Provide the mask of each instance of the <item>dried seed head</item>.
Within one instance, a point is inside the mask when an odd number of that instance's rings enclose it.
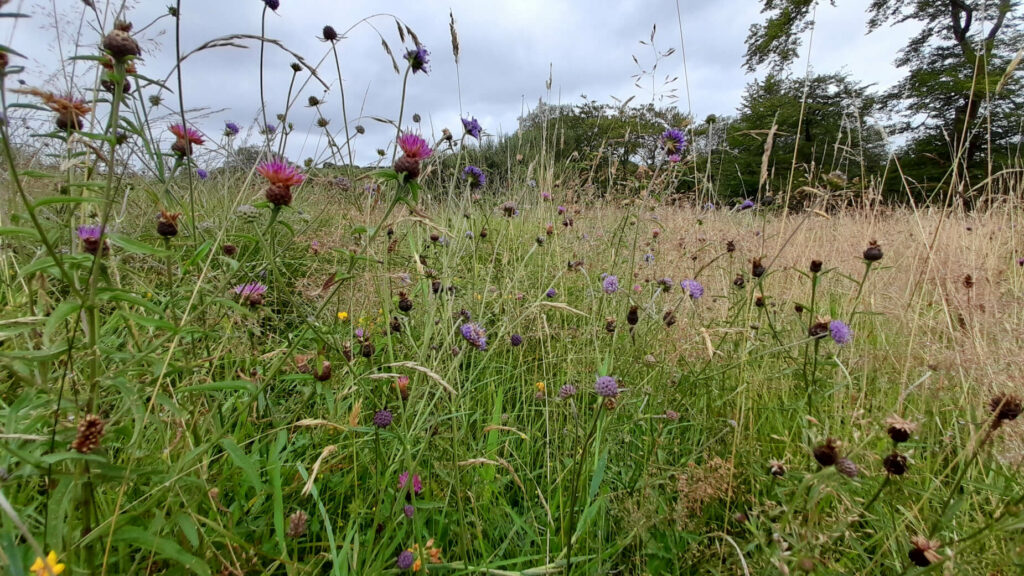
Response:
[[[768,470],[769,474],[775,477],[783,477],[786,472],[786,468],[783,462],[777,460],[773,460],[769,462],[769,466]]]
[[[332,42],[336,41],[338,38],[338,34],[334,28],[329,25],[325,25],[322,31],[322,36],[324,40]]]
[[[606,318],[605,331],[610,334],[614,334],[616,327],[616,320],[614,316],[610,316]]]
[[[392,332],[397,334],[402,332],[403,326],[401,322],[399,317],[395,316],[390,319],[389,327]]]
[[[820,466],[825,467],[835,465],[839,459],[838,441],[833,438],[827,438],[824,444],[818,446],[813,449],[813,456]]]
[[[158,219],[156,229],[159,235],[165,238],[172,238],[178,234],[177,220],[181,215],[181,213],[171,213],[161,210],[158,215]]]
[[[128,31],[116,28],[103,39],[102,46],[109,54],[117,60],[124,60],[131,57],[136,57],[141,55],[141,50],[136,40],[132,38]],[[129,31],[132,25],[128,24]]]
[[[309,517],[308,514],[301,510],[298,510],[289,516],[289,525],[286,534],[289,539],[296,539],[302,537],[307,531]]]
[[[894,443],[898,444],[908,441],[910,437],[917,427],[917,425],[898,416],[894,415],[886,419],[887,429],[887,433]]]
[[[869,262],[875,262],[881,260],[883,257],[883,252],[879,244],[875,240],[871,240],[868,246],[863,253],[863,259]]]
[[[361,348],[361,355],[365,358],[370,358],[374,355],[375,351],[375,346],[371,341],[367,340],[362,343]]]
[[[78,426],[76,438],[71,444],[71,449],[82,454],[88,454],[98,447],[101,439],[105,431],[105,424],[101,418],[97,415],[89,414],[82,419]]]
[[[990,399],[989,406],[989,410],[993,413],[992,428],[994,429],[998,428],[1005,422],[1016,420],[1021,414],[1024,409],[1021,398],[1012,394],[999,393]]]
[[[408,313],[412,310],[414,306],[413,302],[404,291],[400,292],[399,291],[398,309],[404,313]]]
[[[329,380],[332,374],[332,366],[330,362],[326,360],[322,362],[321,369],[315,375],[316,380],[323,382]]]
[[[741,289],[745,287],[745,279],[743,275],[738,273],[734,279],[732,283],[735,288]]]
[[[760,258],[756,258],[752,260],[752,276],[756,278],[760,278],[766,272],[766,268],[764,267]]]
[[[894,451],[883,459],[883,466],[887,473],[894,476],[902,476],[907,470],[908,461],[906,456]]]
[[[726,252],[729,253],[734,253],[736,250],[736,246],[733,240],[728,240],[726,243]]]
[[[638,306],[634,305],[630,307],[630,308],[627,314],[627,323],[631,326],[636,326],[639,320],[638,311]]]
[[[823,264],[821,260],[816,259],[811,261],[809,268],[810,272],[816,274],[821,272]]]
[[[908,555],[911,561],[918,567],[927,567],[942,560],[941,556],[935,552],[942,544],[938,541],[933,541],[923,536],[913,536],[911,539],[912,548]]]
[[[824,320],[819,318],[815,323],[811,325],[808,331],[809,337],[817,339],[822,338],[829,334],[829,320]]]

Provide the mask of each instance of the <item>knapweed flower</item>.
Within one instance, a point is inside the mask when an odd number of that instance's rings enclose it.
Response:
[[[258,166],[255,170],[267,180],[270,185],[265,192],[266,200],[276,207],[286,206],[290,205],[293,199],[291,187],[301,185],[306,177],[295,167],[288,164],[283,159],[273,159]]]
[[[227,137],[232,137],[238,135],[240,132],[240,127],[236,123],[232,122],[226,122],[225,125],[224,135]]]
[[[411,486],[414,494],[419,495],[423,489],[421,480],[419,474],[411,475],[412,484]],[[398,491],[404,491],[410,479],[410,474],[408,471],[404,471],[399,475]]]
[[[684,132],[678,129],[669,129],[662,134],[660,138],[661,145],[667,154],[672,155],[677,155],[684,150],[686,143],[686,138]]]
[[[377,428],[384,429],[391,425],[393,418],[393,414],[389,410],[383,409],[376,412],[373,417],[373,423]]]
[[[618,384],[615,378],[610,376],[600,376],[595,383],[595,391],[599,396],[607,398],[614,398],[618,396],[619,392]]]
[[[413,518],[415,514],[415,507],[411,504],[406,504],[403,508],[403,514],[409,519]]]
[[[558,393],[558,397],[563,400],[565,400],[573,396],[577,393],[577,388],[571,384],[566,384],[561,386]]]
[[[832,320],[829,324],[829,332],[831,337],[836,344],[843,346],[847,344],[852,340],[853,334],[852,329],[845,323],[839,320]]]
[[[557,292],[554,288],[550,288],[546,291],[545,295],[549,298],[555,298],[557,294]]]
[[[264,5],[271,10],[275,11],[279,8],[280,4],[280,0],[264,0]]]
[[[86,104],[84,100],[68,95],[59,96],[52,93],[33,88],[14,89],[14,92],[31,95],[40,98],[47,107],[58,115],[54,122],[58,129],[65,132],[81,129],[84,124],[82,119],[91,112],[92,108]]]
[[[479,140],[481,136],[481,132],[482,128],[476,118],[462,118],[461,120],[466,134]]]
[[[176,141],[170,146],[172,151],[179,156],[191,156],[193,145],[202,145],[204,141],[200,133],[195,129],[179,124],[174,124],[169,127],[169,131],[176,137]]]
[[[205,180],[207,179],[209,175],[207,171],[201,168],[197,168],[196,173],[197,177],[201,180]]]
[[[267,290],[266,286],[257,282],[238,285],[234,288],[234,292],[240,296],[242,302],[254,307],[263,304],[263,296]]]
[[[896,444],[907,442],[918,426],[914,423],[904,419],[896,415],[892,415],[886,419],[887,429],[887,433],[891,440]]]
[[[423,45],[417,44],[416,48],[407,51],[405,57],[408,62],[413,73],[422,72],[425,74],[429,74],[428,66],[430,53]]]
[[[103,48],[114,58],[119,61],[123,61],[130,58],[140,56],[141,52],[140,46],[137,42],[130,34],[132,27],[131,23],[125,21],[115,20],[115,29],[105,36],[102,42]]]
[[[503,212],[506,217],[512,217],[518,215],[519,213],[516,202],[512,201],[505,201],[500,207],[501,211]]]
[[[863,255],[864,260],[871,262],[875,262],[881,260],[883,257],[883,252],[877,241],[871,240],[867,248],[864,250]]]
[[[690,296],[694,300],[701,298],[704,292],[704,288],[699,281],[692,279],[689,279],[681,281],[680,285],[684,293]]]
[[[668,159],[670,163],[675,164],[680,162],[682,158],[679,154],[672,154],[668,156]]]
[[[64,572],[66,568],[65,564],[58,562],[58,558],[56,552],[51,550],[45,559],[36,556],[35,562],[28,568],[33,572],[35,576],[55,576]]]
[[[602,283],[602,287],[603,291],[607,294],[613,294],[618,291],[619,287],[618,277],[612,275],[608,275],[604,277]]]
[[[566,207],[562,205],[557,206],[557,211],[559,215],[564,215],[566,212]]]
[[[462,335],[468,342],[479,350],[483,351],[487,349],[486,332],[478,323],[468,322],[461,325],[460,331]]]
[[[107,250],[106,240],[101,241],[104,231],[101,226],[89,225],[85,226],[80,226],[77,230],[77,235],[82,244],[84,251],[92,255],[105,254]]]
[[[927,567],[942,560],[942,557],[936,551],[942,544],[938,541],[933,541],[923,536],[913,536],[911,539],[912,548],[908,554],[909,559],[918,567]]]
[[[552,200],[552,196],[550,192],[544,191],[541,193],[541,197],[543,201],[550,201]]]
[[[411,550],[403,550],[398,556],[396,560],[396,567],[400,570],[410,570],[415,562],[415,556]]]
[[[397,173],[402,174],[408,179],[413,180],[419,176],[420,172],[420,162],[432,155],[432,150],[425,140],[418,135],[407,131],[400,136],[397,141],[398,145],[403,152],[402,156],[395,161],[394,168]]]
[[[483,187],[486,183],[486,176],[482,170],[475,166],[469,165],[463,170],[462,179],[469,181],[470,187],[472,189],[478,189]]]

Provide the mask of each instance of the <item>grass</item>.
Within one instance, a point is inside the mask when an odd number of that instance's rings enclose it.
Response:
[[[448,574],[842,574],[907,573],[1010,574],[1021,571],[1022,519],[1019,329],[1024,278],[1017,230],[1020,207],[1008,199],[979,212],[876,206],[831,213],[759,206],[747,211],[705,210],[660,202],[658,186],[692,165],[668,165],[627,202],[592,198],[540,159],[509,162],[507,184],[475,191],[457,175],[472,153],[426,159],[419,183],[390,170],[309,169],[290,206],[263,200],[268,186],[252,165],[220,170],[199,181],[189,153],[162,151],[145,116],[145,82],[128,72],[129,57],[108,70],[114,91],[89,103],[106,111],[95,132],[56,130],[45,136],[62,150],[65,167],[17,156],[8,125],[0,126],[10,187],[3,217],[0,300],[0,561],[9,574],[45,574],[32,564],[53,549],[70,574],[381,574],[412,570]],[[854,338],[842,346],[831,337],[831,321],[848,323]],[[105,226],[93,243],[75,233],[86,223]],[[683,279],[703,285],[699,299],[682,291]],[[868,261],[864,250],[876,239],[885,255]],[[131,131],[131,145],[107,137],[119,128]],[[257,299],[242,287],[256,282],[267,288]],[[212,147],[232,159],[231,139]],[[125,76],[137,83],[127,96],[120,87]],[[160,234],[153,215],[165,210]]]

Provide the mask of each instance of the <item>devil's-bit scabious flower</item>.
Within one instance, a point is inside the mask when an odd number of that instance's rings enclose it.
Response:
[[[618,384],[615,378],[610,376],[600,376],[595,383],[595,391],[599,396],[607,398],[613,398],[618,396],[619,392]]]
[[[704,293],[704,289],[699,281],[692,279],[689,279],[681,281],[680,285],[684,293],[690,296],[692,300],[696,300],[702,297]]]
[[[478,323],[468,322],[461,325],[460,331],[462,335],[468,342],[479,350],[483,351],[487,349],[486,332]]]
[[[420,162],[432,155],[432,150],[425,140],[418,135],[407,131],[400,136],[397,141],[399,148],[403,151],[403,155],[395,161],[394,168],[397,173],[402,174],[409,180],[413,180],[419,176],[420,172]]]
[[[226,122],[225,125],[224,135],[227,137],[232,137],[238,135],[240,132],[240,127],[236,123],[232,122]]]
[[[851,328],[843,322],[839,320],[832,320],[829,324],[829,332],[831,337],[836,344],[843,346],[847,344],[852,340],[853,332]]]
[[[269,186],[265,192],[266,200],[276,207],[287,206],[291,204],[293,198],[291,188],[304,183],[305,177],[296,167],[287,164],[283,159],[273,159],[258,166],[255,170],[267,180]]]
[[[746,199],[738,206],[738,210],[742,211],[750,209],[754,207],[755,203],[750,199]]]
[[[661,144],[666,153],[670,155],[677,155],[685,149],[686,143],[686,138],[684,133],[678,129],[669,129],[662,134],[660,138]]]
[[[254,307],[263,304],[263,296],[267,290],[266,286],[257,282],[244,284],[234,287],[234,292],[240,297],[242,302]]]
[[[417,44],[416,48],[407,51],[405,57],[408,62],[413,73],[422,72],[425,74],[429,74],[428,66],[430,53],[423,45]]]
[[[465,132],[470,136],[479,140],[481,136],[482,129],[476,118],[463,118],[461,119]]]
[[[391,425],[393,418],[393,414],[389,410],[383,409],[376,412],[373,417],[373,423],[377,428],[384,429]]]
[[[462,179],[464,180],[468,180],[471,189],[478,189],[483,187],[486,183],[486,176],[482,170],[475,166],[469,165],[463,170]]]
[[[618,277],[612,275],[608,275],[604,277],[602,283],[602,287],[603,291],[607,294],[612,294],[618,291],[619,287]]]
[[[398,556],[396,560],[396,567],[400,570],[406,571],[411,569],[415,561],[415,556],[411,550],[403,550]]]
[[[334,42],[338,40],[338,35],[337,31],[333,27],[329,25],[325,25],[322,30],[322,37],[325,41]]]
[[[65,564],[59,563],[57,554],[52,549],[45,559],[36,556],[35,562],[30,566],[29,570],[36,576],[46,576],[62,574],[66,568]]]
[[[549,288],[546,292],[547,299],[548,298],[554,299],[557,295],[557,291],[553,288]]]
[[[514,347],[520,346],[523,342],[522,336],[518,334],[512,334],[510,338],[510,344]]]

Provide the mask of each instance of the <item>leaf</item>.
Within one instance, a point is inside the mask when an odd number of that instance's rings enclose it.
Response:
[[[36,230],[29,228],[6,226],[0,226],[0,236],[16,237],[15,236],[27,237],[34,240],[39,240],[40,238]]]
[[[109,234],[108,237],[112,243],[128,252],[133,253],[159,257],[173,254],[166,250],[152,246],[118,234]]]
[[[76,313],[81,309],[81,302],[78,300],[65,300],[51,313],[47,320],[44,330],[44,341],[49,342],[53,341],[53,337],[57,329],[62,326],[66,319]]]
[[[188,260],[185,264],[186,269],[194,266],[199,262],[205,259],[210,250],[212,249],[214,242],[212,239],[204,242]]]
[[[50,196],[37,201],[32,205],[36,209],[50,205],[61,204],[101,204],[103,199],[90,197],[72,196]]]
[[[254,461],[230,438],[225,438],[219,442],[235,464],[241,469],[244,477],[248,484],[254,488],[257,492],[263,492],[263,484],[261,480],[259,471]]]
[[[256,388],[255,384],[249,381],[243,380],[233,380],[229,381],[222,381],[205,384],[194,385],[175,389],[176,394],[200,393],[211,392],[240,391],[255,392]]]
[[[55,175],[45,172],[33,170],[23,170],[18,172],[18,175],[28,178],[46,179],[50,179],[55,178]]]
[[[139,547],[144,550],[149,550],[179,566],[189,569],[192,573],[204,576],[210,576],[211,572],[208,566],[200,559],[190,554],[173,541],[160,537],[148,530],[133,526],[119,528],[113,539],[116,541],[128,543]]]

